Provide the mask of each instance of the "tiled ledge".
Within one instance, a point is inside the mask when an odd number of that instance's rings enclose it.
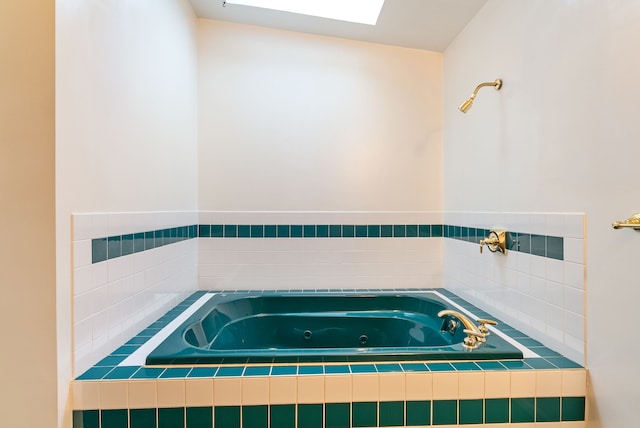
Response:
[[[214,370],[211,376],[247,376],[246,370],[261,367],[260,375],[270,375],[273,370],[281,370],[286,367],[290,370],[296,369],[289,375],[312,374],[332,374],[331,370],[341,370],[340,374],[361,373],[378,373],[380,368],[386,372],[403,372],[407,370],[417,371],[416,367],[421,364],[426,367],[419,371],[438,372],[517,370],[550,370],[583,368],[580,365],[563,356],[523,333],[504,323],[499,323],[499,330],[537,354],[541,358],[526,358],[522,360],[488,361],[440,362],[384,364],[341,363],[285,365],[281,364],[268,365],[260,364],[209,366],[208,370]],[[77,380],[93,380],[159,379],[163,377],[176,377],[175,373],[183,373],[181,377],[188,377],[189,372],[184,368],[152,368],[136,366],[120,366],[120,363],[132,354],[159,331],[166,326],[201,297],[210,291],[195,292],[156,321],[77,378]],[[396,289],[344,289],[339,291],[344,294],[373,292],[394,294],[436,291],[477,316],[491,319],[492,315],[480,309],[446,289],[418,289],[398,288]],[[337,290],[266,290],[261,293],[272,295],[303,292],[319,294],[326,293],[333,293]],[[225,290],[220,293],[241,295],[255,292],[250,290]],[[314,366],[313,373],[304,372]]]
[[[74,381],[74,427],[97,427],[106,428],[148,426],[156,427],[183,427],[220,426],[232,428],[265,427],[275,428],[296,427],[336,427],[460,425],[499,423],[524,424],[538,422],[556,423],[553,427],[584,427],[586,408],[586,370],[512,328],[503,325],[502,331],[534,350],[541,358],[505,361],[484,361],[300,364],[251,364],[228,366],[174,367],[164,368],[117,365],[204,293],[197,292]],[[484,313],[446,290],[437,290],[475,313]],[[417,290],[397,289],[385,291],[395,293]]]

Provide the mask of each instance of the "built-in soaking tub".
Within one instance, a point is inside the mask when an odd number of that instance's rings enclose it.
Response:
[[[224,294],[208,293],[199,300],[160,344],[146,358],[146,365],[307,362],[362,361],[522,359],[522,350],[493,328],[484,343],[471,350],[463,346],[464,326],[454,317],[438,317],[439,312],[446,309],[458,310],[437,293],[404,294],[390,293],[343,294],[335,293],[270,293]]]

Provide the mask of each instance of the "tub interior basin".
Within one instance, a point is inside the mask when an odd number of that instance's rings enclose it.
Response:
[[[481,346],[470,351],[461,345],[466,335],[463,331],[464,327],[450,328],[451,318],[438,318],[437,313],[449,307],[447,303],[433,295],[369,294],[344,295],[327,293],[322,295],[301,293],[282,295],[249,294],[244,296],[219,294],[214,296],[191,316],[156,348],[147,358],[147,364],[208,364],[256,362],[361,361],[390,360],[495,359],[522,358],[521,351],[497,335],[490,335]]]

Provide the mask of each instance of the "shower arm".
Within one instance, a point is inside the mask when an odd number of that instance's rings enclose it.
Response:
[[[497,79],[492,82],[485,82],[478,85],[473,92],[474,93],[457,108],[463,113],[466,113],[471,107],[479,90],[483,87],[487,86],[491,86],[498,90],[502,87],[502,79]]]
[[[482,83],[477,86],[473,92],[473,93],[470,98],[473,99],[475,98],[478,92],[482,87],[491,86],[495,87],[496,91],[500,89],[502,85],[502,79],[498,79],[493,82],[488,82]]]

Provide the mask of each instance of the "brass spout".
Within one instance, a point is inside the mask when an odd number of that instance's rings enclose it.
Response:
[[[498,245],[500,241],[496,238],[494,237],[489,237],[489,238],[482,239],[480,242],[480,253],[484,252],[483,251],[483,246],[486,245],[490,247]]]
[[[464,315],[462,313],[452,310],[446,309],[448,310],[443,310],[438,313],[438,317],[443,318],[441,317],[448,316],[452,316],[456,318],[462,322],[465,327],[465,329],[473,331],[480,332],[477,326]]]
[[[640,213],[634,213],[631,217],[624,221],[616,221],[611,224],[614,229],[627,228],[632,228],[637,231],[640,231]]]
[[[438,317],[443,318],[441,317],[449,316],[457,318],[463,324],[465,328],[463,331],[467,336],[463,339],[463,346],[470,350],[477,348],[482,343],[486,341],[486,337],[490,334],[486,326],[487,324],[492,325],[496,325],[496,321],[482,319],[478,321],[481,326],[476,326],[471,320],[461,313],[456,311],[447,309],[448,310],[443,310],[438,313]]]

